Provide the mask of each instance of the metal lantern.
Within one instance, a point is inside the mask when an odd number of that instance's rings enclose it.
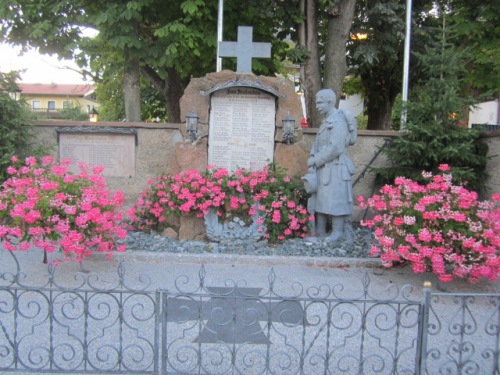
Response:
[[[288,144],[292,143],[293,139],[294,139],[295,127],[295,120],[288,114],[282,121],[283,142],[285,142]]]
[[[189,134],[191,141],[195,141],[198,137],[198,132],[199,128],[198,121],[199,118],[196,112],[193,110],[187,115],[186,116],[186,129],[188,134]]]
[[[94,108],[96,107],[92,107],[92,109],[89,114],[89,121],[92,122],[97,122],[98,120],[98,111]]]

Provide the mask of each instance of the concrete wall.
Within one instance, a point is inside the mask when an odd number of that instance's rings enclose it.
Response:
[[[38,121],[35,127],[35,146],[44,146],[50,148],[50,154],[57,158],[57,128],[69,126],[104,126],[109,127],[132,128],[137,129],[138,144],[136,148],[136,171],[135,176],[127,178],[108,178],[108,186],[113,190],[122,190],[127,198],[126,206],[131,206],[138,199],[140,192],[146,188],[148,180],[162,174],[170,174],[179,173],[179,166],[186,165],[179,162],[179,155],[187,152],[200,152],[200,147],[193,151],[191,142],[185,142],[180,130],[182,124],[121,123],[100,123],[57,121]],[[385,141],[397,135],[395,131],[375,131],[359,130],[357,144],[349,148],[349,153],[357,167],[357,172],[354,176],[354,191],[355,195],[369,196],[373,194],[374,174],[365,169]],[[488,144],[492,158],[489,162],[488,169],[490,176],[487,182],[487,189],[489,193],[500,192],[500,131],[484,133],[483,140]],[[279,144],[281,149],[290,147],[296,157],[301,159],[297,163],[305,166],[308,152],[317,133],[317,129],[302,129],[303,133],[299,143],[290,146]],[[383,167],[386,161],[383,155],[379,155],[371,166]],[[198,146],[206,147],[206,142],[202,141]],[[191,169],[201,169],[199,164]]]

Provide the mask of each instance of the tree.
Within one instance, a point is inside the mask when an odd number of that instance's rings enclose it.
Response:
[[[131,23],[124,20],[131,21],[134,12],[126,12],[126,5],[118,6],[121,2],[112,3],[108,2],[103,3],[81,0],[79,1],[42,1],[35,3],[28,1],[21,1],[15,4],[5,1],[1,2],[0,15],[3,21],[0,28],[2,39],[14,44],[19,45],[26,49],[32,47],[38,48],[41,53],[56,54],[62,58],[72,58],[80,45],[82,38],[81,27],[93,27],[103,33],[103,37],[109,39],[111,43],[117,44],[122,43],[122,48],[127,51],[134,47],[133,28],[129,27]],[[124,85],[127,110],[130,122],[140,120],[137,110],[137,103],[133,91],[127,91],[134,88],[133,84]],[[131,59],[124,59],[128,73],[132,74],[131,79],[135,77],[133,72],[134,66]]]
[[[81,27],[92,27],[99,30],[101,41],[123,57],[124,77],[124,99],[128,108],[137,108],[138,70],[158,89],[165,99],[169,121],[180,122],[179,100],[190,76],[201,76],[214,69],[216,45],[216,1],[186,0],[178,2],[166,2],[158,0],[115,1],[97,2],[86,0],[52,2],[44,0],[34,4],[29,0],[23,0],[14,5],[7,1],[0,0],[0,15],[4,21],[0,26],[0,30],[4,40],[27,48],[31,46],[38,47],[42,53],[55,53],[61,56],[69,57],[81,51],[79,60],[82,65],[88,64],[98,53],[94,49],[84,58],[92,41],[81,37]],[[275,29],[269,27],[269,22],[281,8],[270,8],[264,5],[275,6],[273,1],[265,2],[250,0],[243,3],[235,0],[226,2],[226,38],[235,36],[238,23],[254,24],[254,37],[273,41],[277,51],[281,51],[282,40],[274,36]],[[254,68],[257,73],[270,74],[276,71],[275,63],[254,61]],[[231,66],[231,61],[224,63]]]
[[[0,180],[2,181],[6,179],[8,175],[6,171],[7,167],[11,164],[11,157],[15,155],[23,155],[29,143],[31,136],[31,122],[33,118],[31,112],[24,101],[18,101],[10,97],[9,93],[20,91],[15,82],[19,77],[18,72],[14,72],[4,73],[0,72]]]
[[[335,3],[328,11],[328,40],[326,44],[325,58],[324,79],[323,87],[333,89],[337,94],[337,107],[339,103],[347,70],[346,56],[347,50],[347,43],[349,39],[351,26],[354,15],[356,0],[343,0]]]
[[[464,55],[464,61],[467,67],[466,71],[465,84],[471,88],[473,95],[482,94],[491,97],[497,97],[500,93],[500,26],[500,2],[496,1],[462,0],[439,1],[439,14],[441,21],[448,29],[452,29],[455,35],[454,44]]]
[[[366,110],[368,117],[368,129],[389,129],[391,124],[391,116],[392,106],[397,96],[401,91],[402,62],[405,24],[405,17],[404,0],[388,0],[380,1],[370,0],[365,2],[358,2],[357,16],[353,26],[353,34],[367,37],[354,39],[350,44],[349,48],[352,59],[350,63],[353,68],[353,72],[361,77],[366,97]]]
[[[337,1],[321,0],[300,0],[298,4],[301,17],[297,27],[298,33],[298,46],[291,54],[293,61],[301,65],[301,83],[305,94],[306,110],[308,114],[310,124],[314,127],[320,126],[315,106],[315,94],[321,88],[332,88],[337,94],[337,106],[339,102],[347,69],[346,58],[346,43],[348,39],[355,8],[356,0],[341,0]],[[321,63],[321,56],[325,56]]]
[[[300,71],[301,83],[305,98],[306,111],[308,115],[308,122],[313,127],[318,127],[319,122],[315,106],[315,94],[321,87],[321,77],[320,54],[319,48],[317,0],[300,0],[299,7],[302,17],[301,21],[298,26],[298,38],[299,46],[296,50],[296,55],[293,60],[301,66]]]
[[[403,133],[392,142],[392,146],[384,151],[391,163],[391,168],[377,169],[383,183],[392,183],[396,177],[403,176],[419,181],[423,180],[421,171],[437,172],[441,163],[451,165],[454,179],[456,184],[467,184],[468,189],[479,191],[484,186],[483,182],[486,176],[487,152],[487,145],[480,142],[478,131],[457,126],[459,115],[469,108],[474,102],[472,97],[464,94],[463,88],[467,78],[467,52],[459,50],[453,42],[457,35],[455,30],[447,28],[443,22],[442,28],[432,28],[427,31],[434,37],[429,39],[429,44],[422,53],[415,53],[415,58],[422,68],[422,83],[413,90],[408,107],[408,117],[407,132]]]

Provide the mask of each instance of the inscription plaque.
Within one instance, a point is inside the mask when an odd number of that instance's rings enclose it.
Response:
[[[234,88],[221,90],[212,94],[209,127],[208,164],[225,168],[232,173],[239,168],[245,168],[249,170],[258,170],[273,161],[274,151],[275,121],[276,109],[275,98],[271,95],[255,88]]]
[[[72,159],[71,171],[78,172],[77,162],[84,162],[93,165],[99,165],[104,167],[103,177],[130,177],[135,175],[135,135],[111,134],[105,134],[59,133],[59,154],[60,160],[68,158]]]

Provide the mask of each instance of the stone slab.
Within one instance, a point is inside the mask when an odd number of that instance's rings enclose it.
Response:
[[[61,161],[68,158],[72,160],[71,171],[78,172],[77,162],[83,162],[92,165],[99,165],[104,167],[103,177],[131,177],[135,176],[135,135],[122,134],[76,133],[61,133],[59,136],[59,157]]]
[[[211,106],[208,151],[208,163],[228,170],[232,172],[240,168],[245,168],[251,170],[256,170],[260,169],[274,160],[274,139],[276,110],[275,97],[255,88],[233,88],[218,91],[212,95]]]

